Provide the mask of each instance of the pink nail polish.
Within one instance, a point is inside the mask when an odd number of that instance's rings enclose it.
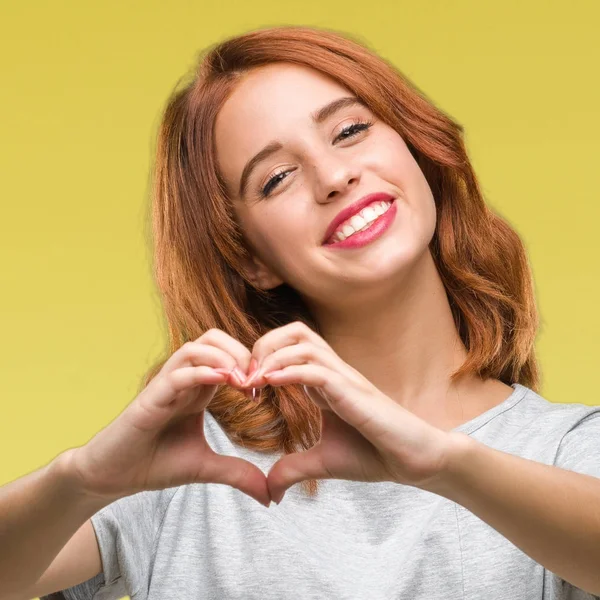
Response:
[[[250,362],[248,375],[250,376],[256,371],[258,364],[257,360],[254,358],[252,358]]]
[[[251,384],[256,378],[256,370],[253,374],[249,375],[247,379],[245,380],[244,385],[247,386]]]
[[[238,381],[238,385],[242,385],[245,379],[246,378],[244,373],[236,366],[233,370],[233,374]]]

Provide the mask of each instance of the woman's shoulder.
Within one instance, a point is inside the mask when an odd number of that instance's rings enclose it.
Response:
[[[551,399],[523,385],[516,384],[514,389],[522,391],[522,399],[516,413],[528,418],[533,422],[539,420],[566,432],[577,426],[583,421],[594,421],[600,417],[600,405],[587,404],[582,402],[579,398],[572,399],[568,402],[563,402],[559,400]]]
[[[600,477],[600,406],[585,404],[581,402],[555,402],[522,384],[513,384],[514,392],[507,401],[498,406],[488,418],[481,421],[468,433],[480,441],[498,449],[527,458],[573,470],[584,467],[592,474],[597,473]],[[590,460],[583,461],[583,456],[587,453],[594,453]]]

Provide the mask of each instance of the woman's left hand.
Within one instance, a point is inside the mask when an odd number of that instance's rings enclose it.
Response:
[[[258,369],[245,382],[244,387],[279,386],[289,384],[303,384],[307,395],[321,410],[321,436],[319,442],[307,451],[286,455],[275,463],[268,474],[268,484],[271,497],[277,504],[290,486],[308,479],[339,479],[374,482],[391,481],[423,488],[443,476],[455,438],[451,434],[429,424],[395,402],[380,391],[355,369],[343,361],[319,335],[302,322],[295,322],[270,331],[257,341],[251,354],[258,363]]]

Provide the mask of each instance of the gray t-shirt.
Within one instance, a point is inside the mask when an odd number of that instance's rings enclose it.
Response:
[[[267,509],[234,488],[219,484],[194,484],[158,491],[143,492],[118,500],[91,517],[100,546],[103,570],[102,574],[62,592],[67,600],[105,600],[122,598],[162,600],[236,599],[435,600],[590,600],[594,598],[542,567],[490,526],[458,504],[430,492],[390,482],[371,483],[323,479],[317,498],[308,498],[298,484],[288,490],[281,504]],[[456,428],[490,447],[535,461],[600,477],[600,406],[552,403],[521,384],[513,384],[514,391],[504,402]],[[232,443],[212,415],[206,413],[205,429],[208,442],[215,451],[248,459],[267,473],[280,454],[263,454]]]

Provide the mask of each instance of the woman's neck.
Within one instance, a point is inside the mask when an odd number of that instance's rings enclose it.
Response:
[[[322,336],[342,359],[360,372],[381,391],[399,404],[430,422],[448,430],[503,400],[512,392],[511,388],[494,379],[485,381],[476,376],[464,377],[452,383],[449,376],[462,365],[467,355],[466,349],[456,329],[447,295],[431,254],[427,252],[401,284],[400,288],[387,295],[383,306],[376,303],[337,310],[319,311],[318,322]]]

